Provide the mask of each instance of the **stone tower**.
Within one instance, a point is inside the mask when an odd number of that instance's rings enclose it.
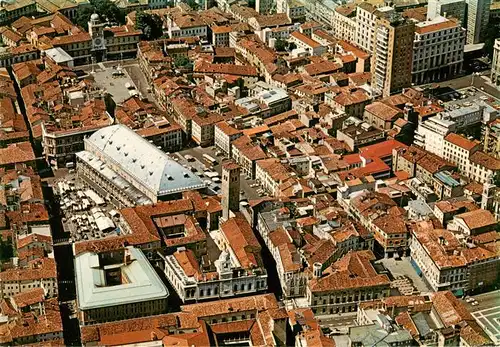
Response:
[[[222,198],[223,220],[228,220],[230,215],[230,211],[237,212],[239,209],[240,176],[240,166],[232,161],[228,161],[222,165]]]

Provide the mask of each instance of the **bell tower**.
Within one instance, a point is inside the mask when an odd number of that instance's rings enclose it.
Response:
[[[106,42],[104,36],[104,31],[105,23],[102,23],[97,13],[92,14],[88,23],[88,28],[92,41],[91,54],[95,61],[99,62],[105,60],[106,46]]]

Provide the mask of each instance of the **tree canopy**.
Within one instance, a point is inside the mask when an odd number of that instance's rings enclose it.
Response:
[[[88,30],[88,21],[90,20],[90,16],[94,13],[97,13],[100,17],[102,21],[106,21],[110,23],[123,24],[125,23],[125,13],[115,4],[109,0],[90,0],[90,6],[86,6],[78,10],[74,23]]]
[[[290,51],[296,48],[297,48],[296,44],[292,42],[289,42],[285,40],[278,38],[275,42],[274,49],[275,47],[276,51],[282,52],[287,50]]]
[[[187,58],[183,56],[177,56],[174,61],[174,64],[178,67],[184,67],[190,64],[190,60]]]
[[[275,42],[274,47],[276,50],[277,51],[285,51],[287,46],[287,42],[284,40],[278,38]]]
[[[163,34],[163,23],[160,17],[156,14],[149,14],[141,11],[137,13],[135,26],[137,30],[138,29],[142,30],[143,34],[142,35],[144,39],[148,40],[152,40],[160,38]]]

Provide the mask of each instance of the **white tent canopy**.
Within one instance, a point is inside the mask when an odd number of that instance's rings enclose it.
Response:
[[[95,204],[99,206],[105,204],[105,203],[104,199],[103,199],[92,190],[91,189],[87,189],[85,192],[85,195],[91,199]]]

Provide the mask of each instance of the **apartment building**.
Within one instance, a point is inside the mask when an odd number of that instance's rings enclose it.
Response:
[[[289,298],[306,296],[307,274],[303,265],[300,253],[294,244],[285,226],[293,220],[290,215],[285,213],[278,208],[268,212],[263,211],[258,214],[258,220],[257,229],[275,260],[281,288],[285,297]]]
[[[429,0],[427,6],[427,20],[432,20],[436,18],[436,17],[445,16],[448,18],[453,18],[457,19],[459,24],[465,26],[467,22],[466,13],[467,2],[464,0]]]
[[[444,148],[444,137],[450,132],[456,130],[456,124],[448,119],[443,119],[442,115],[437,115],[419,123],[415,137],[415,144],[434,154],[442,155]]]
[[[42,144],[44,151],[46,161],[52,166],[58,168],[64,167],[66,163],[74,162],[76,153],[84,149],[84,138],[91,135],[97,130],[112,124],[113,120],[106,110],[105,102],[100,99],[95,99],[85,103],[81,109],[72,110],[71,114],[60,115],[59,122],[48,121],[41,124],[42,134]],[[78,115],[79,121],[72,120]]]
[[[37,14],[37,5],[36,1],[32,0],[17,0],[15,1],[2,1],[0,8],[0,25],[8,24],[23,16],[31,16]]]
[[[497,158],[500,158],[500,119],[498,119],[492,122],[491,122],[484,127],[484,132],[482,137],[482,141],[484,146],[483,148],[484,152],[489,154]]]
[[[321,55],[326,52],[327,48],[323,46],[318,42],[305,35],[301,33],[296,31],[296,32],[291,33],[289,41],[295,43],[297,47],[303,49],[312,56],[316,56]]]
[[[291,176],[292,174],[289,169],[282,164],[279,159],[275,158],[269,158],[267,159],[263,159],[256,162],[256,178],[260,183],[260,184],[271,196],[275,196],[279,192],[278,187],[281,183]]]
[[[8,67],[17,63],[35,60],[40,58],[40,52],[37,48],[30,44],[24,44],[20,45],[16,47],[10,47],[0,53],[0,68]]]
[[[30,142],[19,142],[10,144],[5,148],[0,148],[0,168],[7,169],[14,169],[16,165],[23,164],[33,167],[35,167],[36,162],[36,158],[32,146]]]
[[[272,293],[252,296],[205,302],[181,306],[180,312],[158,315],[154,318],[150,317],[137,318],[119,322],[111,322],[81,327],[82,343],[87,346],[94,345],[105,345],[119,341],[123,344],[149,345],[154,346],[158,345],[173,346],[178,345],[193,346],[200,346],[221,345],[236,341],[249,346],[265,345],[274,347],[286,344],[288,317],[286,309],[280,305]]]
[[[48,297],[54,297],[58,295],[58,283],[56,266],[54,258],[42,258],[30,261],[26,267],[9,269],[0,273],[0,294],[2,298],[5,298],[29,291],[35,288],[45,288]]]
[[[239,99],[235,101],[235,104],[244,109],[248,110],[247,114],[250,115],[263,118],[267,118],[290,110],[292,104],[291,99],[286,90],[279,88],[274,88],[269,85],[267,85],[262,88],[257,88],[253,91],[251,91],[250,96]]]
[[[43,288],[35,288],[0,301],[1,306],[5,308],[2,315],[3,321],[0,330],[2,337],[2,344],[11,346],[35,344],[59,344],[63,342],[63,327],[58,299],[56,298],[45,299],[45,292]]]
[[[468,4],[467,9],[468,16],[467,21],[467,37],[466,44],[474,44],[482,42],[488,26],[489,20],[489,16],[491,0],[470,0],[466,3]]]
[[[377,94],[386,96],[411,86],[411,77],[413,53],[413,46],[415,27],[414,22],[404,19],[398,14],[392,12],[381,18],[377,19],[375,28],[374,45],[371,68],[372,78],[372,86]]]
[[[403,118],[403,113],[400,109],[385,103],[376,101],[365,107],[363,115],[363,120],[377,128],[383,130],[389,130],[393,128],[393,126],[397,119]]]
[[[356,312],[360,303],[364,301],[370,301],[386,297],[390,295],[390,281],[386,274],[378,274],[372,263],[376,259],[372,251],[351,251],[322,272],[321,265],[314,265],[312,271],[313,278],[308,283],[306,296],[308,305],[317,316],[328,315],[350,312]]]
[[[215,128],[214,135],[215,136],[214,143],[217,149],[218,149],[224,153],[224,155],[230,158],[232,157],[232,150],[231,152],[232,147],[231,143],[238,138],[243,135],[242,131],[237,129],[230,124],[225,121],[215,124]]]
[[[356,31],[357,21],[356,23],[357,6],[353,3],[344,5],[335,8],[333,22],[333,33],[336,38],[347,41],[354,44],[356,37]]]
[[[493,83],[498,87],[500,87],[500,38],[496,39],[495,38],[493,54],[491,71],[491,75],[490,75],[492,83]]]
[[[245,174],[247,178],[256,179],[256,165],[257,161],[267,158],[266,154],[258,143],[252,141],[252,140],[249,136],[242,134],[244,135],[240,136],[231,143],[231,157],[239,166],[240,164],[241,172]]]
[[[423,275],[434,291],[450,290],[457,295],[462,295],[467,292],[490,286],[498,281],[500,266],[500,257],[489,249],[489,245],[481,244],[478,240],[469,246],[460,238],[451,231],[424,227],[423,223],[430,224],[423,221],[421,226],[414,228],[410,245],[411,259],[417,266],[417,272]]]
[[[212,42],[214,46],[219,47],[229,47],[229,35],[233,30],[231,26],[213,26],[209,29],[211,29],[212,35]]]
[[[448,19],[442,16],[438,16],[431,20],[424,22],[417,23],[415,26],[415,36],[413,44],[412,77],[413,84],[420,84],[432,82],[454,76],[460,73],[462,69],[466,31],[456,19],[452,18]]]
[[[277,0],[276,3],[276,13],[285,13],[292,22],[303,22],[306,17],[306,7],[301,0]]]
[[[500,159],[494,157],[481,151],[475,151],[469,158],[469,164],[468,177],[477,182],[482,183],[491,183],[493,178],[500,170]]]
[[[91,59],[92,41],[91,36],[86,32],[78,32],[78,33],[61,36],[57,36],[52,39],[51,44],[54,47],[59,47],[71,56],[74,60],[75,65],[89,64]]]
[[[200,16],[193,14],[189,13],[177,12],[173,12],[167,16],[167,29],[169,37],[172,38],[190,37],[194,36],[203,37],[207,37],[208,32],[206,23],[202,20]]]
[[[378,13],[376,13],[377,9],[371,4],[367,2],[362,2],[356,7],[356,11],[355,24],[356,22],[355,41],[356,45],[362,49],[368,52],[372,52],[374,47],[375,28]]]
[[[443,158],[456,165],[463,174],[467,174],[469,171],[470,160],[469,159],[471,155],[475,152],[480,149],[480,141],[472,141],[467,139],[460,135],[453,133],[449,133],[444,139],[444,151],[442,154]]]

